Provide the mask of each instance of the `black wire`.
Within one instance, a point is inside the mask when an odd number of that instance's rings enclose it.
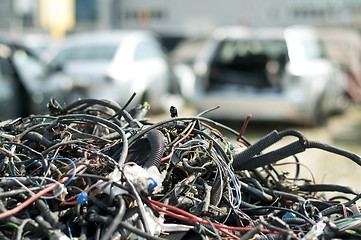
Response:
[[[122,145],[120,157],[118,161],[118,166],[123,166],[127,157],[128,151],[128,140],[125,134],[124,130],[114,123],[103,118],[97,117],[92,115],[82,114],[73,114],[71,115],[66,115],[59,117],[59,122],[63,122],[77,120],[88,120],[92,122],[94,122],[98,124],[103,124],[119,133],[120,136],[122,141]]]
[[[213,125],[221,128],[228,131],[236,136],[238,136],[239,133],[231,128],[220,123],[207,118],[199,117],[175,117],[169,119],[157,122],[139,132],[135,135],[130,138],[129,141],[129,146],[133,145],[135,141],[144,136],[147,132],[151,131],[151,130],[167,124],[172,122],[181,121],[192,121],[197,120],[209,123]],[[242,135],[242,140],[246,142],[248,144],[250,144],[248,140],[243,136]]]
[[[315,224],[314,220],[313,220],[306,216],[300,213],[289,208],[280,207],[272,206],[257,206],[259,207],[247,208],[242,208],[242,211],[246,212],[256,210],[278,210],[288,212],[290,212],[296,215],[305,220],[309,223],[313,225]]]
[[[312,141],[306,141],[305,144],[307,148],[316,148],[320,149],[336,154],[343,156],[350,159],[351,160],[360,166],[361,166],[361,157],[358,155],[352,152],[336,147],[323,143],[316,142]]]
[[[107,240],[111,238],[112,236],[112,235],[122,220],[123,216],[124,217],[126,210],[126,205],[124,200],[122,196],[118,194],[117,198],[119,202],[119,209],[117,214],[110,225],[107,230],[101,238],[101,240]]]
[[[108,120],[110,120],[118,116],[121,117],[124,113],[125,110],[133,100],[136,95],[136,93],[133,93],[131,96],[123,106],[122,108],[118,110],[115,114],[109,117]]]

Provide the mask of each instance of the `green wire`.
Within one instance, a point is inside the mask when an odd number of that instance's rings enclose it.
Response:
[[[11,176],[15,176],[14,175],[11,169],[11,165],[9,161],[8,165]]]
[[[19,226],[17,224],[10,222],[8,222],[7,225],[9,225],[17,229],[19,229]]]

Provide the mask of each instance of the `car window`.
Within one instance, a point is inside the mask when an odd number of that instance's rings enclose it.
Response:
[[[302,40],[301,43],[304,53],[305,60],[306,59],[311,59],[322,58],[324,55],[322,47],[320,42],[313,40]]]
[[[229,63],[235,60],[240,58],[247,59],[247,57],[264,55],[271,59],[280,59],[285,57],[286,53],[286,43],[281,40],[250,40],[244,39],[246,40],[230,41],[224,41],[221,45],[216,56],[218,62],[223,63]]]
[[[292,57],[295,60],[300,61],[316,59],[323,58],[325,57],[325,53],[323,48],[321,42],[316,39],[310,38],[301,38],[297,39],[293,39],[293,40],[290,44],[290,50]]]
[[[134,60],[138,61],[139,60],[144,60],[149,59],[162,57],[162,51],[159,45],[153,42],[140,42],[137,46],[135,50],[134,56]]]
[[[63,50],[53,59],[51,64],[62,65],[69,61],[84,61],[84,60],[88,61],[111,60],[114,56],[119,45],[118,43],[116,44],[112,44],[106,45],[104,44],[85,45],[67,48]]]
[[[16,48],[14,52],[13,58],[14,64],[18,71],[21,76],[21,78],[29,84],[32,84],[33,81],[38,81],[44,78],[47,74],[48,69],[44,63],[42,62],[37,58],[33,56],[26,51],[20,48]]]

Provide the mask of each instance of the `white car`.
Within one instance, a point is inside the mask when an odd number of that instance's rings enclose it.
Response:
[[[134,105],[148,101],[152,110],[161,111],[168,109],[172,103],[171,99],[177,99],[177,81],[173,73],[166,54],[163,50],[161,45],[155,33],[144,30],[120,30],[116,31],[102,31],[96,32],[78,33],[68,36],[60,46],[50,50],[48,54],[49,60],[49,64],[55,68],[59,67],[68,74],[77,79],[79,85],[86,89],[83,98],[108,98],[117,102],[121,105],[124,105],[134,92],[137,94],[131,105]]]
[[[199,112],[219,106],[221,108],[208,112],[206,116],[212,118],[235,120],[245,119],[249,113],[254,120],[269,121],[280,121],[298,123],[308,125],[313,125],[321,123],[332,113],[345,111],[350,101],[346,95],[347,82],[345,74],[340,67],[324,57],[323,50],[315,30],[307,26],[295,26],[282,29],[266,28],[256,29],[240,27],[223,27],[216,30],[210,40],[194,63],[195,80],[193,86],[194,90],[190,100]]]

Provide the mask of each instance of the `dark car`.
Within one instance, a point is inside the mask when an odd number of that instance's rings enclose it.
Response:
[[[43,113],[47,111],[47,104],[50,98],[55,97],[59,102],[72,100],[73,88],[73,82],[70,77],[59,71],[53,70],[44,63],[34,54],[30,50],[23,46],[4,38],[0,40],[0,119],[5,119],[14,118],[22,116],[27,116],[30,114]]]

